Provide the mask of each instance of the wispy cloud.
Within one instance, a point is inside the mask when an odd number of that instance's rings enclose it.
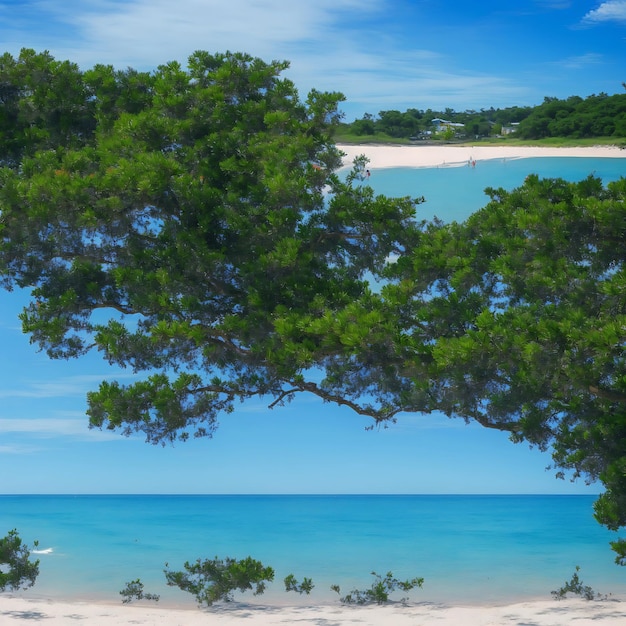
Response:
[[[583,23],[590,24],[613,21],[626,23],[626,1],[622,0],[610,0],[601,3],[598,8],[590,11],[583,17]]]
[[[52,380],[24,381],[21,386],[15,386],[8,388],[0,388],[0,398],[55,398],[72,396],[85,395],[88,391],[94,389],[102,380],[112,377],[104,375],[80,375]],[[117,379],[124,378],[132,378],[133,374],[123,374],[116,373],[113,377]]]
[[[4,444],[0,446],[0,456],[7,455],[20,455],[33,454],[39,451],[42,448],[35,446],[31,445],[15,444]]]
[[[0,418],[0,434],[22,435],[35,438],[49,438],[60,437],[65,438],[69,437],[92,440],[101,440],[120,439],[120,435],[111,432],[88,428],[88,418],[83,414],[70,412],[58,417],[42,418],[25,418],[21,419],[11,418]],[[22,444],[9,445],[5,448],[13,449],[16,453],[25,449]]]
[[[527,85],[487,71],[477,73],[458,69],[456,60],[439,51],[420,47],[412,49],[397,49],[397,43],[388,42],[388,54],[382,55],[368,47],[366,38],[352,37],[348,34],[341,41],[322,46],[329,53],[300,58],[294,66],[302,75],[302,82],[311,80],[304,77],[319,76],[317,86],[324,89],[339,91],[345,94],[349,102],[360,102],[371,113],[387,108],[389,102],[394,102],[394,108],[442,108],[449,107],[461,109],[485,106],[485,93],[489,93],[492,104],[520,99],[526,95]]]
[[[194,49],[206,49],[214,51],[243,50],[264,57],[284,48],[286,53],[293,42],[315,42],[321,32],[327,32],[341,15],[347,12],[358,14],[377,10],[384,3],[379,0],[318,0],[314,2],[293,2],[289,0],[182,0],[174,3],[169,0],[138,0],[123,2],[105,1],[86,2],[74,11],[68,11],[65,3],[48,3],[49,11],[58,11],[58,18],[72,24],[81,40],[89,40],[89,62],[93,64],[95,56],[100,56],[109,62],[153,67],[155,59],[162,59],[164,48],[170,57],[184,60]]]
[[[576,70],[581,69],[587,69],[591,66],[600,64],[603,60],[603,56],[601,54],[593,53],[589,53],[579,56],[572,56],[555,63],[557,65],[563,68]]]
[[[314,88],[345,93],[349,106],[387,108],[386,103],[392,102],[398,107],[436,108],[440,107],[471,108],[487,105],[484,93],[490,93],[490,105],[524,98],[526,88],[489,70],[479,74],[458,69],[458,59],[447,58],[445,52],[419,44],[424,38],[403,39],[377,25],[394,6],[389,0],[317,0],[313,2],[294,2],[290,0],[182,0],[133,0],[126,2],[111,0],[88,0],[80,3],[70,0],[70,7],[56,0],[47,0],[42,4],[54,20],[71,28],[74,35],[57,39],[54,46],[46,45],[56,57],[72,59],[85,68],[103,62],[121,68],[154,69],[156,64],[177,60],[183,63],[194,50],[223,51],[243,51],[267,60],[288,60],[292,65],[285,75],[293,80],[303,94]]]

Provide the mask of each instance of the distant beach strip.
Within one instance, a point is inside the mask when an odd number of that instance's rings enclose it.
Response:
[[[369,169],[411,167],[424,167],[428,168],[472,165],[479,166],[482,160],[502,160],[541,157],[626,158],[626,151],[616,146],[570,147],[499,146],[443,145],[415,145],[405,146],[368,144],[358,145],[338,144],[338,148],[345,153],[343,163],[345,167],[349,167],[357,156],[363,155],[369,158]]]

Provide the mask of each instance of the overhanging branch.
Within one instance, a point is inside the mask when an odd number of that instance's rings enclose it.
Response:
[[[324,390],[316,384],[312,382],[300,382],[292,383],[295,387],[283,391],[268,407],[272,408],[279,404],[287,397],[295,393],[302,392],[309,392],[319,397],[326,402],[333,403],[340,406],[347,406],[357,414],[373,418],[377,422],[381,422],[393,420],[396,414],[406,410],[400,407],[394,409],[382,410],[369,406],[361,405],[344,397]]]
[[[607,389],[603,389],[596,386],[590,385],[588,389],[594,395],[600,398],[608,400],[612,402],[621,403],[626,403],[626,394],[611,390]]]

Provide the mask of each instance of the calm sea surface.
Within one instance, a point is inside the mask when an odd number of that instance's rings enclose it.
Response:
[[[39,540],[41,575],[35,587],[26,593],[32,596],[120,600],[119,592],[129,580],[140,578],[149,592],[162,594],[162,602],[194,605],[190,596],[164,585],[163,564],[179,570],[187,559],[251,556],[276,569],[276,580],[257,601],[277,603],[337,601],[329,586],[338,583],[344,591],[369,586],[371,571],[392,572],[400,578],[424,576],[424,588],[411,595],[417,601],[506,601],[550,596],[550,591],[561,586],[580,565],[582,580],[600,592],[626,595],[626,569],[615,566],[608,542],[616,537],[593,521],[591,496],[517,496],[0,496],[0,534],[16,527],[25,541]],[[626,174],[626,159],[543,158],[533,159],[481,161],[474,167],[372,170],[371,184],[378,193],[427,197],[419,216],[461,221],[488,201],[482,190],[489,186],[511,188],[521,185],[528,174],[579,180],[592,173],[608,182]],[[282,580],[288,574],[311,577],[316,586],[311,596],[302,600],[283,591]]]
[[[18,528],[25,541],[39,540],[41,577],[28,595],[61,598],[81,597],[117,601],[126,582],[139,577],[149,592],[162,594],[162,603],[193,604],[191,596],[166,586],[162,571],[165,563],[178,570],[186,560],[215,557],[255,558],[276,569],[276,579],[263,597],[244,596],[245,600],[276,603],[301,603],[299,596],[285,593],[281,580],[291,572],[300,580],[307,575],[317,585],[306,602],[336,601],[337,597],[328,587],[338,583],[344,591],[369,586],[371,571],[404,577],[424,576],[424,588],[413,593],[412,599],[427,601],[506,601],[519,599],[550,598],[550,591],[561,586],[579,564],[583,581],[599,591],[620,596],[626,592],[626,569],[615,566],[608,542],[616,536],[600,527],[592,518],[593,496],[399,496],[0,496],[0,529]]]

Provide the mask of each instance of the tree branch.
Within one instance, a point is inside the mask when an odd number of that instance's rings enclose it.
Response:
[[[473,419],[482,426],[486,428],[509,432],[513,433],[517,433],[521,432],[522,428],[521,424],[519,422],[505,421],[501,422],[499,421],[493,422],[482,416],[472,415],[472,419]]]
[[[626,403],[626,394],[611,390],[607,389],[602,389],[596,386],[590,385],[588,388],[591,393],[596,396],[600,398],[608,400],[612,402],[622,403]]]
[[[376,409],[372,407],[363,406],[344,397],[326,391],[322,389],[316,384],[312,382],[303,382],[299,383],[293,383],[295,387],[288,390],[284,390],[268,407],[273,408],[291,394],[299,392],[309,392],[319,397],[325,401],[336,404],[340,406],[346,406],[353,410],[357,414],[373,418],[376,422],[380,422],[393,420],[396,414],[405,410],[401,407],[385,411]]]

